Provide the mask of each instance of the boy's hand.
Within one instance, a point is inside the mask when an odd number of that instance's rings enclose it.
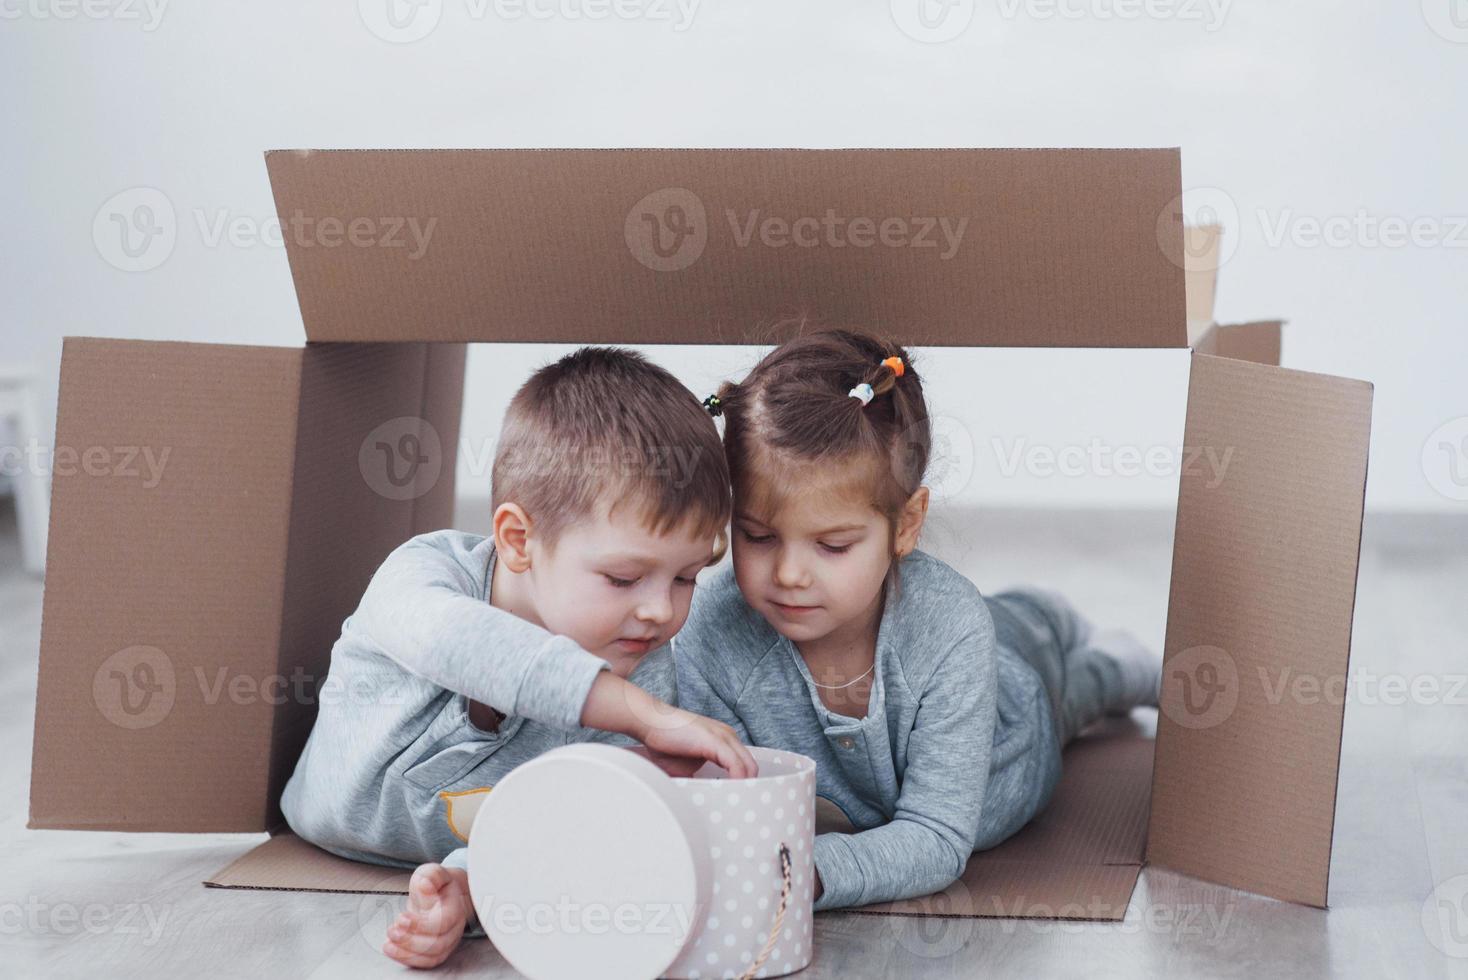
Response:
[[[728,771],[731,778],[751,778],[758,774],[757,763],[731,727],[721,722],[681,709],[674,709],[658,720],[657,724],[648,726],[641,739],[648,749],[658,754],[696,760],[693,772],[701,767],[703,760],[713,761]]]
[[[382,952],[398,962],[414,968],[438,967],[457,948],[472,911],[466,871],[430,863],[418,867],[411,876],[407,906],[389,928]]]
[[[643,745],[639,753],[652,762],[668,775],[674,777],[692,777],[706,764],[706,760],[699,758],[690,758],[670,755],[652,750]]]
[[[579,720],[582,726],[627,734],[654,752],[672,756],[713,761],[727,770],[732,778],[748,778],[758,775],[757,763],[731,727],[721,722],[669,705],[609,671],[601,671],[592,685]]]

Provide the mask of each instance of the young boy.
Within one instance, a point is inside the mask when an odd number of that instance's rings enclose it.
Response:
[[[585,347],[536,373],[513,397],[503,424],[492,473],[493,536],[448,530],[419,535],[394,550],[378,569],[332,650],[330,672],[343,695],[324,703],[281,803],[293,831],[327,850],[357,860],[418,868],[412,879],[408,910],[392,925],[384,952],[408,966],[436,966],[455,948],[471,915],[462,844],[446,817],[453,798],[490,787],[516,766],[554,747],[577,741],[641,742],[664,769],[685,776],[710,759],[739,777],[754,774],[755,761],[729,726],[675,708],[676,676],[668,643],[687,618],[697,572],[721,558],[731,506],[727,466],[715,426],[694,396],[675,379],[634,352]]]

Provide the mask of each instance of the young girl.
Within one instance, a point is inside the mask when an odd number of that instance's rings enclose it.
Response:
[[[903,348],[858,333],[834,329],[802,335],[767,355],[742,384],[725,383],[704,405],[725,420],[724,443],[734,489],[732,564],[697,589],[686,625],[674,643],[680,705],[728,723],[750,744],[795,750],[817,760],[817,794],[838,806],[858,832],[815,837],[815,909],[852,907],[943,891],[961,874],[972,851],[993,847],[1017,831],[1047,803],[1059,776],[1061,747],[1094,719],[1156,701],[1161,659],[1121,631],[1097,632],[1060,596],[1035,589],[985,597],[958,572],[916,548],[930,498],[922,479],[929,461],[930,427],[921,382]]]

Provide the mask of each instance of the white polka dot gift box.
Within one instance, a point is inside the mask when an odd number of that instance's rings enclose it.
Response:
[[[738,781],[711,763],[690,778],[672,778],[634,749],[583,743],[555,749],[518,768],[484,796],[469,833],[470,892],[482,927],[507,962],[533,980],[581,980],[588,976],[631,980],[776,977],[801,970],[811,963],[815,762],[795,753],[751,747],[761,775]]]

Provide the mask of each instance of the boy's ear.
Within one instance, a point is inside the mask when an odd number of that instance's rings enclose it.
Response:
[[[894,545],[896,557],[904,557],[914,550],[928,509],[930,492],[928,487],[922,486],[905,503],[900,515]]]
[[[507,502],[498,507],[493,516],[492,528],[497,554],[497,560],[503,563],[512,571],[518,573],[526,571],[531,565],[528,550],[528,538],[533,525],[528,515],[518,504]]]

